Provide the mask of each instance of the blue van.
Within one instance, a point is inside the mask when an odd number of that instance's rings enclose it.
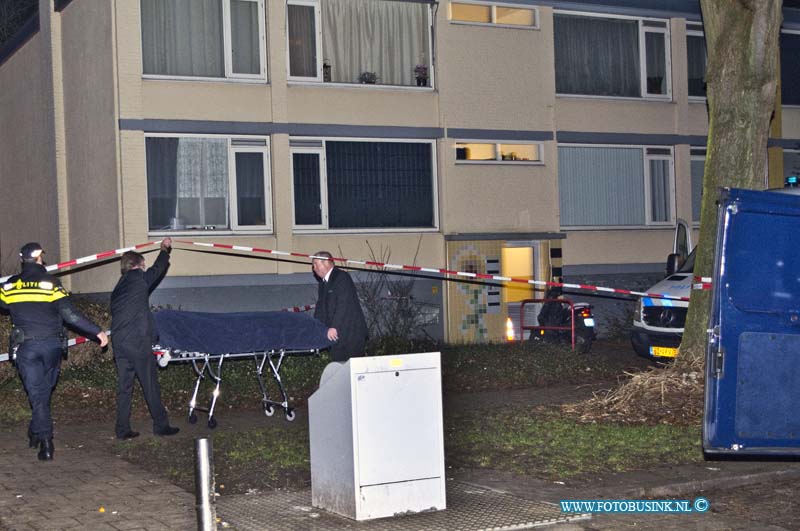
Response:
[[[718,211],[718,228],[706,357],[705,402],[703,425],[703,447],[706,454],[779,455],[800,455],[800,287],[800,188],[786,188],[778,191],[760,191],[736,189],[721,189]]]

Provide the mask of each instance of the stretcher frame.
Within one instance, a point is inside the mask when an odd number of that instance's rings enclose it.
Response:
[[[217,423],[214,413],[222,382],[222,363],[227,359],[252,358],[255,363],[255,373],[261,394],[262,407],[265,415],[269,417],[273,416],[276,407],[282,408],[286,420],[290,422],[295,419],[294,409],[289,406],[288,399],[280,373],[284,360],[289,357],[304,357],[319,356],[321,349],[302,349],[298,350],[284,349],[265,350],[256,352],[213,354],[175,350],[155,345],[152,353],[159,358],[159,364],[163,367],[163,356],[167,355],[167,363],[182,362],[191,362],[196,377],[193,393],[188,405],[188,422],[193,425],[198,421],[197,411],[208,413],[208,428],[216,429]],[[209,407],[201,407],[196,404],[201,382],[208,377],[215,383]],[[263,376],[265,364],[279,389],[281,401],[269,399]]]

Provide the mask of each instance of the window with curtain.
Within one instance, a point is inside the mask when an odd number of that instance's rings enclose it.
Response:
[[[245,78],[265,79],[264,0],[140,0],[141,14],[143,73],[149,75],[180,77]]]
[[[800,62],[800,33],[796,32],[787,32],[785,31],[780,34],[780,56],[781,64],[780,68],[781,84],[781,97],[782,105],[800,105]]]
[[[559,168],[559,197],[562,227],[641,226],[672,223],[674,219],[672,181],[671,148],[580,146],[563,146],[558,146]]]
[[[558,94],[622,97],[665,97],[671,94],[669,74],[667,70],[669,42],[667,21],[644,19],[618,18],[555,13],[554,18],[554,31],[556,90]],[[644,42],[644,50],[640,50],[640,42]]]
[[[707,58],[704,35],[701,24],[691,25],[687,24],[687,35],[686,39],[687,51],[688,89],[688,93],[690,97],[706,97],[706,84],[705,79]],[[699,30],[693,28],[699,28]]]
[[[435,187],[432,142],[358,141],[328,140],[316,151],[303,148],[292,148],[293,191],[295,212],[294,219],[296,228],[360,229],[435,228]]]
[[[692,221],[696,223],[700,222],[701,205],[702,197],[704,169],[706,153],[705,149],[691,149],[691,179],[692,201]]]
[[[147,184],[149,231],[189,230],[271,230],[271,215],[269,201],[267,151],[267,139],[250,140],[251,146],[237,146],[237,139],[218,138],[150,136],[146,138]]]
[[[428,79],[431,72],[430,49],[430,12],[428,4],[409,1],[377,0],[288,0],[288,26],[290,79],[344,83],[353,83],[407,86],[428,86]],[[322,43],[317,43],[317,19],[321,27]]]

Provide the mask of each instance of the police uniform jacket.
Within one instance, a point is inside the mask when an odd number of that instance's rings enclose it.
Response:
[[[11,277],[0,287],[0,309],[10,312],[14,326],[24,332],[24,340],[50,338],[58,337],[63,332],[63,322],[92,337],[96,335],[102,330],[80,313],[72,304],[68,293],[62,286],[58,278],[48,274],[44,266],[36,263],[23,263],[21,273]]]
[[[169,266],[169,253],[162,250],[152,266],[145,271],[138,269],[132,269],[123,274],[112,292],[110,303],[112,322],[111,328],[114,356],[132,358],[143,356],[152,356],[151,346],[157,341],[157,333],[149,304],[149,296],[166,273]]]
[[[314,316],[330,328],[336,328],[339,336],[338,340],[331,348],[331,354],[334,361],[343,361],[353,356],[360,356],[364,354],[364,348],[368,334],[368,330],[353,281],[347,272],[334,267],[331,272],[327,282],[321,279],[318,288],[318,297]]]

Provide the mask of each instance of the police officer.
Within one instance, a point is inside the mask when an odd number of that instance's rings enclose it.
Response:
[[[10,356],[14,357],[32,409],[32,416],[28,432],[30,447],[40,446],[38,458],[42,460],[53,460],[53,426],[50,409],[52,392],[59,376],[62,355],[64,334],[63,327],[64,323],[76,328],[90,337],[95,335],[102,348],[108,344],[108,338],[103,331],[79,312],[72,304],[68,294],[58,279],[46,272],[43,258],[44,252],[40,244],[33,242],[24,245],[20,251],[22,266],[21,273],[12,277],[0,287],[0,309],[9,312],[13,323]]]

